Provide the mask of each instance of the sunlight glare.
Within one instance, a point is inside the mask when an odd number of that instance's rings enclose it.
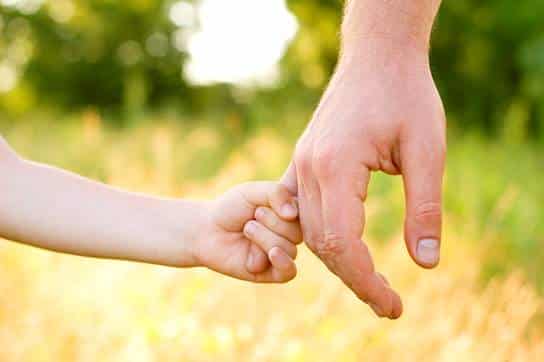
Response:
[[[42,5],[45,0],[0,0],[0,4],[5,6],[14,8],[26,15],[32,14],[38,11]]]
[[[270,85],[277,80],[278,72],[277,66],[289,43],[295,35],[298,27],[297,21],[293,15],[287,8],[284,0],[263,0],[259,1],[251,0],[202,0],[197,9],[197,14],[200,26],[199,30],[190,37],[187,44],[190,58],[185,68],[185,77],[194,84],[206,84],[221,82],[242,84],[255,83]]]
[[[172,5],[170,9],[169,16],[170,20],[176,25],[180,27],[187,26],[192,26],[194,22],[195,14],[194,15],[195,10],[193,5],[184,1],[180,1]]]

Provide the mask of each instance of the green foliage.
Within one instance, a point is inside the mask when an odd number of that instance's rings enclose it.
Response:
[[[186,55],[172,47],[169,37],[175,27],[167,19],[169,2],[152,0],[129,1],[81,0],[69,2],[70,9],[56,9],[56,2],[46,2],[37,12],[26,15],[17,9],[0,7],[0,14],[5,25],[2,36],[5,44],[3,57],[10,57],[9,51],[22,42],[27,42],[30,54],[28,58],[19,61],[20,68],[24,68],[24,78],[41,100],[67,107],[79,108],[92,105],[105,109],[117,109],[126,108],[130,111],[148,105],[153,105],[173,94],[181,95],[189,92],[181,79],[180,65]],[[69,19],[63,19],[62,10],[74,13]]]
[[[525,115],[519,126],[525,132],[535,135],[544,131],[543,117],[544,94],[541,90],[544,84],[544,24],[542,20],[544,13],[544,4],[530,0],[482,2],[474,1],[445,1],[435,29],[432,53],[433,67],[442,93],[449,110],[455,117],[458,127],[463,128],[477,126],[487,132],[502,131],[506,120],[503,116],[515,107]]]
[[[16,90],[0,97],[0,105],[8,115],[45,107],[76,110],[90,106],[99,108],[103,112],[124,112],[117,119],[130,119],[149,109],[168,107],[190,114],[209,111],[238,114],[246,128],[251,128],[257,121],[255,114],[263,115],[262,110],[273,109],[276,115],[296,107],[306,110],[316,103],[336,63],[343,0],[287,0],[289,7],[299,21],[299,31],[282,62],[282,79],[274,89],[254,89],[240,98],[236,87],[225,85],[193,87],[180,75],[187,57],[186,50],[174,41],[177,29],[168,18],[168,10],[173,2],[168,0],[111,1],[107,0],[47,0],[36,12],[0,5],[0,60],[7,59],[16,63],[24,76]],[[544,3],[531,0],[482,2],[474,0],[444,1],[433,35],[432,50],[432,67],[448,112],[451,127],[459,131],[475,127],[484,134],[522,141],[530,137],[536,138],[544,133]],[[61,12],[68,2],[73,17],[64,19]],[[195,28],[187,27],[181,30],[189,33]],[[278,108],[277,98],[283,99]]]
[[[431,53],[432,68],[449,115],[451,125],[459,130],[477,128],[490,135],[503,135],[508,139],[512,134],[517,137],[544,135],[544,21],[544,3],[531,0],[512,1],[508,0],[485,2],[474,0],[454,1],[443,1],[442,8],[434,29]],[[339,22],[342,6],[342,1],[317,1],[291,0],[291,7],[301,23],[301,31],[288,56],[293,59],[288,64],[294,68],[289,74],[299,74],[303,80],[308,72],[319,72],[328,76],[333,69],[337,50]],[[504,114],[521,114],[521,118],[513,119],[504,118]],[[312,82],[302,82],[308,87]]]

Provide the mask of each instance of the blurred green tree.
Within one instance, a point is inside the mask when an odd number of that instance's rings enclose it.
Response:
[[[175,2],[160,0],[14,0],[0,2],[0,76],[13,76],[9,67],[19,70],[22,80],[17,88],[18,98],[10,103],[6,101],[8,95],[0,96],[0,105],[11,104],[15,109],[23,98],[36,105],[47,103],[73,110],[93,105],[102,110],[123,111],[128,115],[169,104],[190,113],[212,107],[243,112],[243,122],[250,123],[267,108],[279,113],[278,107],[305,108],[316,102],[335,66],[339,44],[339,30],[343,0],[287,0],[289,7],[300,23],[299,32],[282,62],[282,77],[274,89],[254,89],[241,97],[235,86],[221,85],[198,87],[188,84],[181,73],[187,56],[184,41],[198,23],[196,18],[192,26],[177,26],[169,18],[169,9]],[[476,129],[490,136],[503,136],[519,140],[529,137],[544,136],[544,9],[544,3],[532,0],[482,2],[475,0],[444,1],[434,32],[431,57],[433,70],[447,109],[451,126],[458,129]]]
[[[503,135],[507,137],[544,136],[544,20],[544,3],[530,0],[481,2],[476,0],[444,1],[434,30],[431,52],[432,68],[448,112],[450,125],[459,129],[475,128],[490,136]],[[292,59],[288,64],[295,67],[291,72],[293,78],[301,78],[305,86],[310,86],[315,79],[319,79],[319,85],[333,69],[339,37],[338,30],[343,1],[331,0],[316,1],[290,0],[289,4],[301,23],[301,31],[289,55]]]
[[[183,49],[176,49],[169,38],[176,29],[168,18],[168,2],[155,0],[123,1],[93,0],[86,1],[58,0],[46,2],[32,12],[22,7],[0,7],[2,20],[3,56],[9,59],[17,46],[26,40],[30,54],[26,60],[13,62],[24,71],[24,79],[41,99],[71,108],[85,107],[91,104],[98,107],[136,111],[148,105],[153,105],[171,95],[189,95],[190,91],[181,77],[181,65],[185,57]]]

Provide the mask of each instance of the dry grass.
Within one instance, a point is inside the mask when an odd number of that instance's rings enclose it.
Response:
[[[405,314],[400,321],[379,321],[305,249],[299,259],[300,276],[290,284],[278,286],[251,285],[222,277],[205,270],[178,270],[118,262],[98,261],[53,254],[5,242],[0,247],[0,361],[395,361],[540,361],[544,353],[543,324],[540,318],[543,299],[519,270],[482,283],[480,270],[485,251],[459,229],[447,223],[446,241],[462,237],[469,240],[446,244],[441,268],[431,272],[420,270],[411,263],[395,231],[392,242],[380,247],[371,242],[377,254],[377,264],[404,297]],[[223,140],[214,128],[185,129],[168,124],[137,128],[122,134],[103,130],[99,120],[87,117],[83,126],[45,136],[31,132],[31,128],[20,126],[7,131],[7,137],[23,154],[63,166],[123,187],[162,194],[202,196],[213,195],[238,182],[260,176],[275,177],[289,156],[289,146],[273,133],[264,131],[250,142],[235,147],[230,154],[215,148]],[[225,153],[218,172],[202,179],[190,178],[190,171],[202,167],[202,152]],[[380,210],[380,199],[372,199],[368,210]]]

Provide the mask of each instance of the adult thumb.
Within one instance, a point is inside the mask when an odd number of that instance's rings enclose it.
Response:
[[[402,149],[402,168],[406,200],[405,237],[406,245],[411,256],[417,264],[425,268],[432,268],[439,264],[440,256],[441,232],[442,224],[442,186],[445,158],[445,145],[428,140],[421,142],[412,142]]]

